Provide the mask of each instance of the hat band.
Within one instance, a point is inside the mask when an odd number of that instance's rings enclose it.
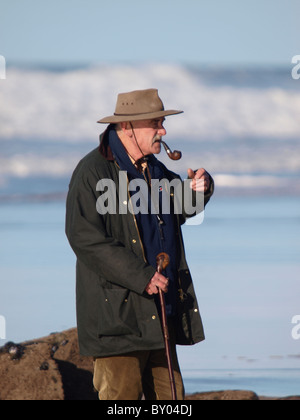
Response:
[[[128,116],[143,115],[151,114],[159,112],[164,112],[164,110],[159,110],[161,111],[156,111],[146,112],[136,113],[124,114],[114,113],[114,116]]]

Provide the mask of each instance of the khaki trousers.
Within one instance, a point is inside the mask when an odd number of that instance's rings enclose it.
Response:
[[[100,400],[140,400],[144,394],[146,400],[172,400],[167,361],[165,349],[160,350],[146,351],[139,351],[130,353],[120,356],[115,356],[95,359],[94,364],[94,376],[93,381],[95,389],[98,391]],[[173,366],[178,400],[184,400],[184,387],[178,361],[176,350],[176,345],[171,341],[171,349]]]

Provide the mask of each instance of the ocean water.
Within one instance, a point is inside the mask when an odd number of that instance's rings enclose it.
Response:
[[[217,391],[226,390],[247,390],[255,392],[258,396],[275,397],[283,397],[299,395],[300,375],[300,369],[236,369],[200,370],[196,369],[191,371],[183,371],[185,389],[187,394],[191,394],[197,392]]]
[[[184,109],[183,115],[166,119],[167,141],[171,148],[183,150],[181,162],[170,162],[164,154],[160,158],[171,169],[185,176],[188,167],[205,167],[214,177],[216,185],[215,195],[207,207],[202,225],[183,226],[187,257],[192,272],[206,333],[206,341],[196,346],[178,348],[187,392],[227,389],[250,389],[262,395],[282,396],[300,393],[300,330],[291,320],[300,313],[300,124],[300,82],[291,79],[290,69],[203,69],[163,64],[128,65],[72,68],[8,67],[6,80],[0,83],[0,347],[7,341],[22,341],[43,336],[75,326],[75,258],[64,234],[65,198],[71,173],[81,157],[97,146],[98,136],[104,128],[96,124],[97,119],[114,111],[116,93],[137,88],[158,87],[167,108]]]
[[[0,207],[1,220],[0,225],[1,238],[0,251],[0,282],[1,286],[0,305],[0,313],[6,318],[6,340],[17,341],[22,341],[47,335],[54,331],[60,331],[76,325],[75,312],[75,259],[64,234],[64,202],[59,202],[45,203],[5,204]]]

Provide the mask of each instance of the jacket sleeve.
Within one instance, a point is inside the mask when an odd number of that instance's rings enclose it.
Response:
[[[214,192],[214,181],[210,174],[208,174],[210,178],[210,187],[206,193],[198,192],[191,190],[190,185],[190,178],[183,181],[181,179],[178,175],[171,173],[171,177],[178,180],[177,186],[174,190],[174,208],[175,213],[179,216],[180,224],[184,224],[188,219],[197,215],[203,212],[206,206]]]
[[[92,186],[94,179],[92,182],[77,175],[72,179],[67,200],[66,221],[66,234],[72,248],[78,259],[90,269],[102,278],[109,282],[133,291],[142,295],[147,285],[155,273],[155,269],[149,265],[141,258],[135,255],[131,249],[126,248],[124,244],[109,235],[106,230],[103,217],[97,212],[96,207],[97,195]]]
[[[183,196],[183,211],[182,215],[185,223],[186,219],[188,219],[195,216],[204,211],[206,206],[214,192],[214,181],[210,174],[208,173],[210,180],[210,185],[209,189],[205,193],[199,192],[195,192],[190,189],[190,180],[188,179],[184,181]],[[190,195],[187,199],[186,195],[186,191],[192,191],[187,194]]]

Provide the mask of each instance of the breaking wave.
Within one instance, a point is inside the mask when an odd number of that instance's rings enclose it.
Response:
[[[0,189],[9,188],[9,178],[25,179],[42,177],[51,179],[68,178],[81,157],[97,146],[98,137],[105,127],[96,123],[97,119],[113,113],[118,93],[138,89],[157,87],[166,108],[183,109],[185,114],[168,118],[165,125],[168,133],[167,139],[170,146],[183,151],[183,159],[175,164],[169,161],[164,155],[160,157],[171,169],[184,175],[188,167],[197,168],[202,165],[215,176],[219,187],[242,188],[247,190],[258,185],[265,188],[285,187],[290,185],[289,176],[300,175],[300,83],[292,79],[289,71],[281,69],[211,69],[189,68],[178,65],[164,64],[145,64],[141,65],[122,65],[56,69],[8,67],[6,80],[0,82]]]
[[[1,83],[0,96],[0,138],[53,139],[65,139],[76,142],[95,139],[100,129],[96,122],[99,118],[113,113],[115,105],[117,93],[137,89],[157,87],[167,108],[183,109],[186,113],[179,117],[173,117],[169,124],[169,132],[178,137],[202,140],[205,139],[216,140],[228,138],[254,137],[267,138],[299,138],[300,130],[299,126],[300,98],[297,81],[290,80],[296,89],[287,89],[285,81],[292,78],[289,72],[281,74],[281,80],[275,71],[269,71],[269,79],[274,80],[274,85],[269,81],[263,87],[257,74],[253,72],[251,85],[239,81],[245,77],[245,71],[233,71],[230,78],[227,73],[190,69],[180,66],[165,64],[145,64],[137,66],[124,65],[95,67],[61,71],[9,68],[7,72],[7,79]],[[257,84],[253,82],[257,76]]]

